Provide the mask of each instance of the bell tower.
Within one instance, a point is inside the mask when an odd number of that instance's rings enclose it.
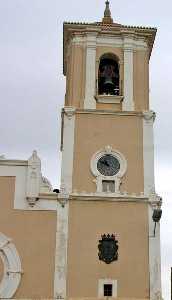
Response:
[[[64,23],[64,74],[66,78],[66,86],[65,105],[62,111],[62,137],[61,141],[62,159],[61,190],[60,196],[62,201],[61,211],[59,217],[59,229],[58,242],[56,262],[55,297],[86,298],[95,299],[109,296],[118,299],[146,299],[155,300],[161,299],[160,246],[160,233],[159,222],[161,211],[161,198],[155,193],[154,178],[154,158],[153,125],[155,118],[155,113],[149,109],[149,63],[157,28],[128,26],[116,23],[112,18],[108,0],[107,0],[102,22],[86,23]]]
[[[150,28],[127,26],[122,25],[117,23],[113,23],[109,7],[109,2],[106,0],[106,7],[102,21],[90,24],[76,23],[64,23],[64,75],[66,75],[66,80],[67,84],[65,105],[88,109],[113,109],[121,111],[140,111],[149,109],[149,61],[156,32],[156,28]]]

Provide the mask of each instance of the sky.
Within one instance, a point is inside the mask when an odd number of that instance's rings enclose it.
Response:
[[[28,159],[35,148],[42,161],[42,174],[49,178],[54,187],[58,187],[60,180],[60,163],[61,159],[60,148],[60,113],[64,102],[65,86],[65,79],[62,71],[63,21],[84,21],[93,22],[102,20],[104,8],[104,0],[89,0],[85,1],[71,0],[0,0],[0,155],[4,155],[8,158]],[[172,119],[171,115],[172,107],[172,78],[171,74],[172,64],[172,33],[172,0],[146,0],[142,1],[134,0],[130,1],[126,0],[115,1],[111,0],[111,10],[114,21],[122,24],[150,26],[157,27],[158,31],[150,63],[150,107],[158,114],[154,126],[155,150],[155,170],[156,190],[163,198],[163,214],[161,224],[162,279],[163,293],[164,300],[170,300],[170,269],[172,265],[172,200],[172,186],[171,182],[172,172]]]

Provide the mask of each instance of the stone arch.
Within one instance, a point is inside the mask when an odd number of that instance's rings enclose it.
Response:
[[[106,53],[102,55],[99,60],[98,75],[98,94],[101,95],[105,94],[108,95],[114,95],[118,96],[120,92],[120,78],[119,65],[120,67],[119,61],[119,57],[112,53]]]

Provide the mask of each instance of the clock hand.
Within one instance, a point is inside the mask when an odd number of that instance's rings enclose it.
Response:
[[[102,163],[107,166],[109,167],[109,163],[105,160],[102,160]]]

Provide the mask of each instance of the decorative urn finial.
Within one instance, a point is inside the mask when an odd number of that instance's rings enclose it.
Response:
[[[102,19],[102,23],[106,24],[110,24],[113,23],[113,19],[111,17],[111,13],[109,5],[109,1],[108,0],[105,2],[106,6],[104,13],[104,18]]]

